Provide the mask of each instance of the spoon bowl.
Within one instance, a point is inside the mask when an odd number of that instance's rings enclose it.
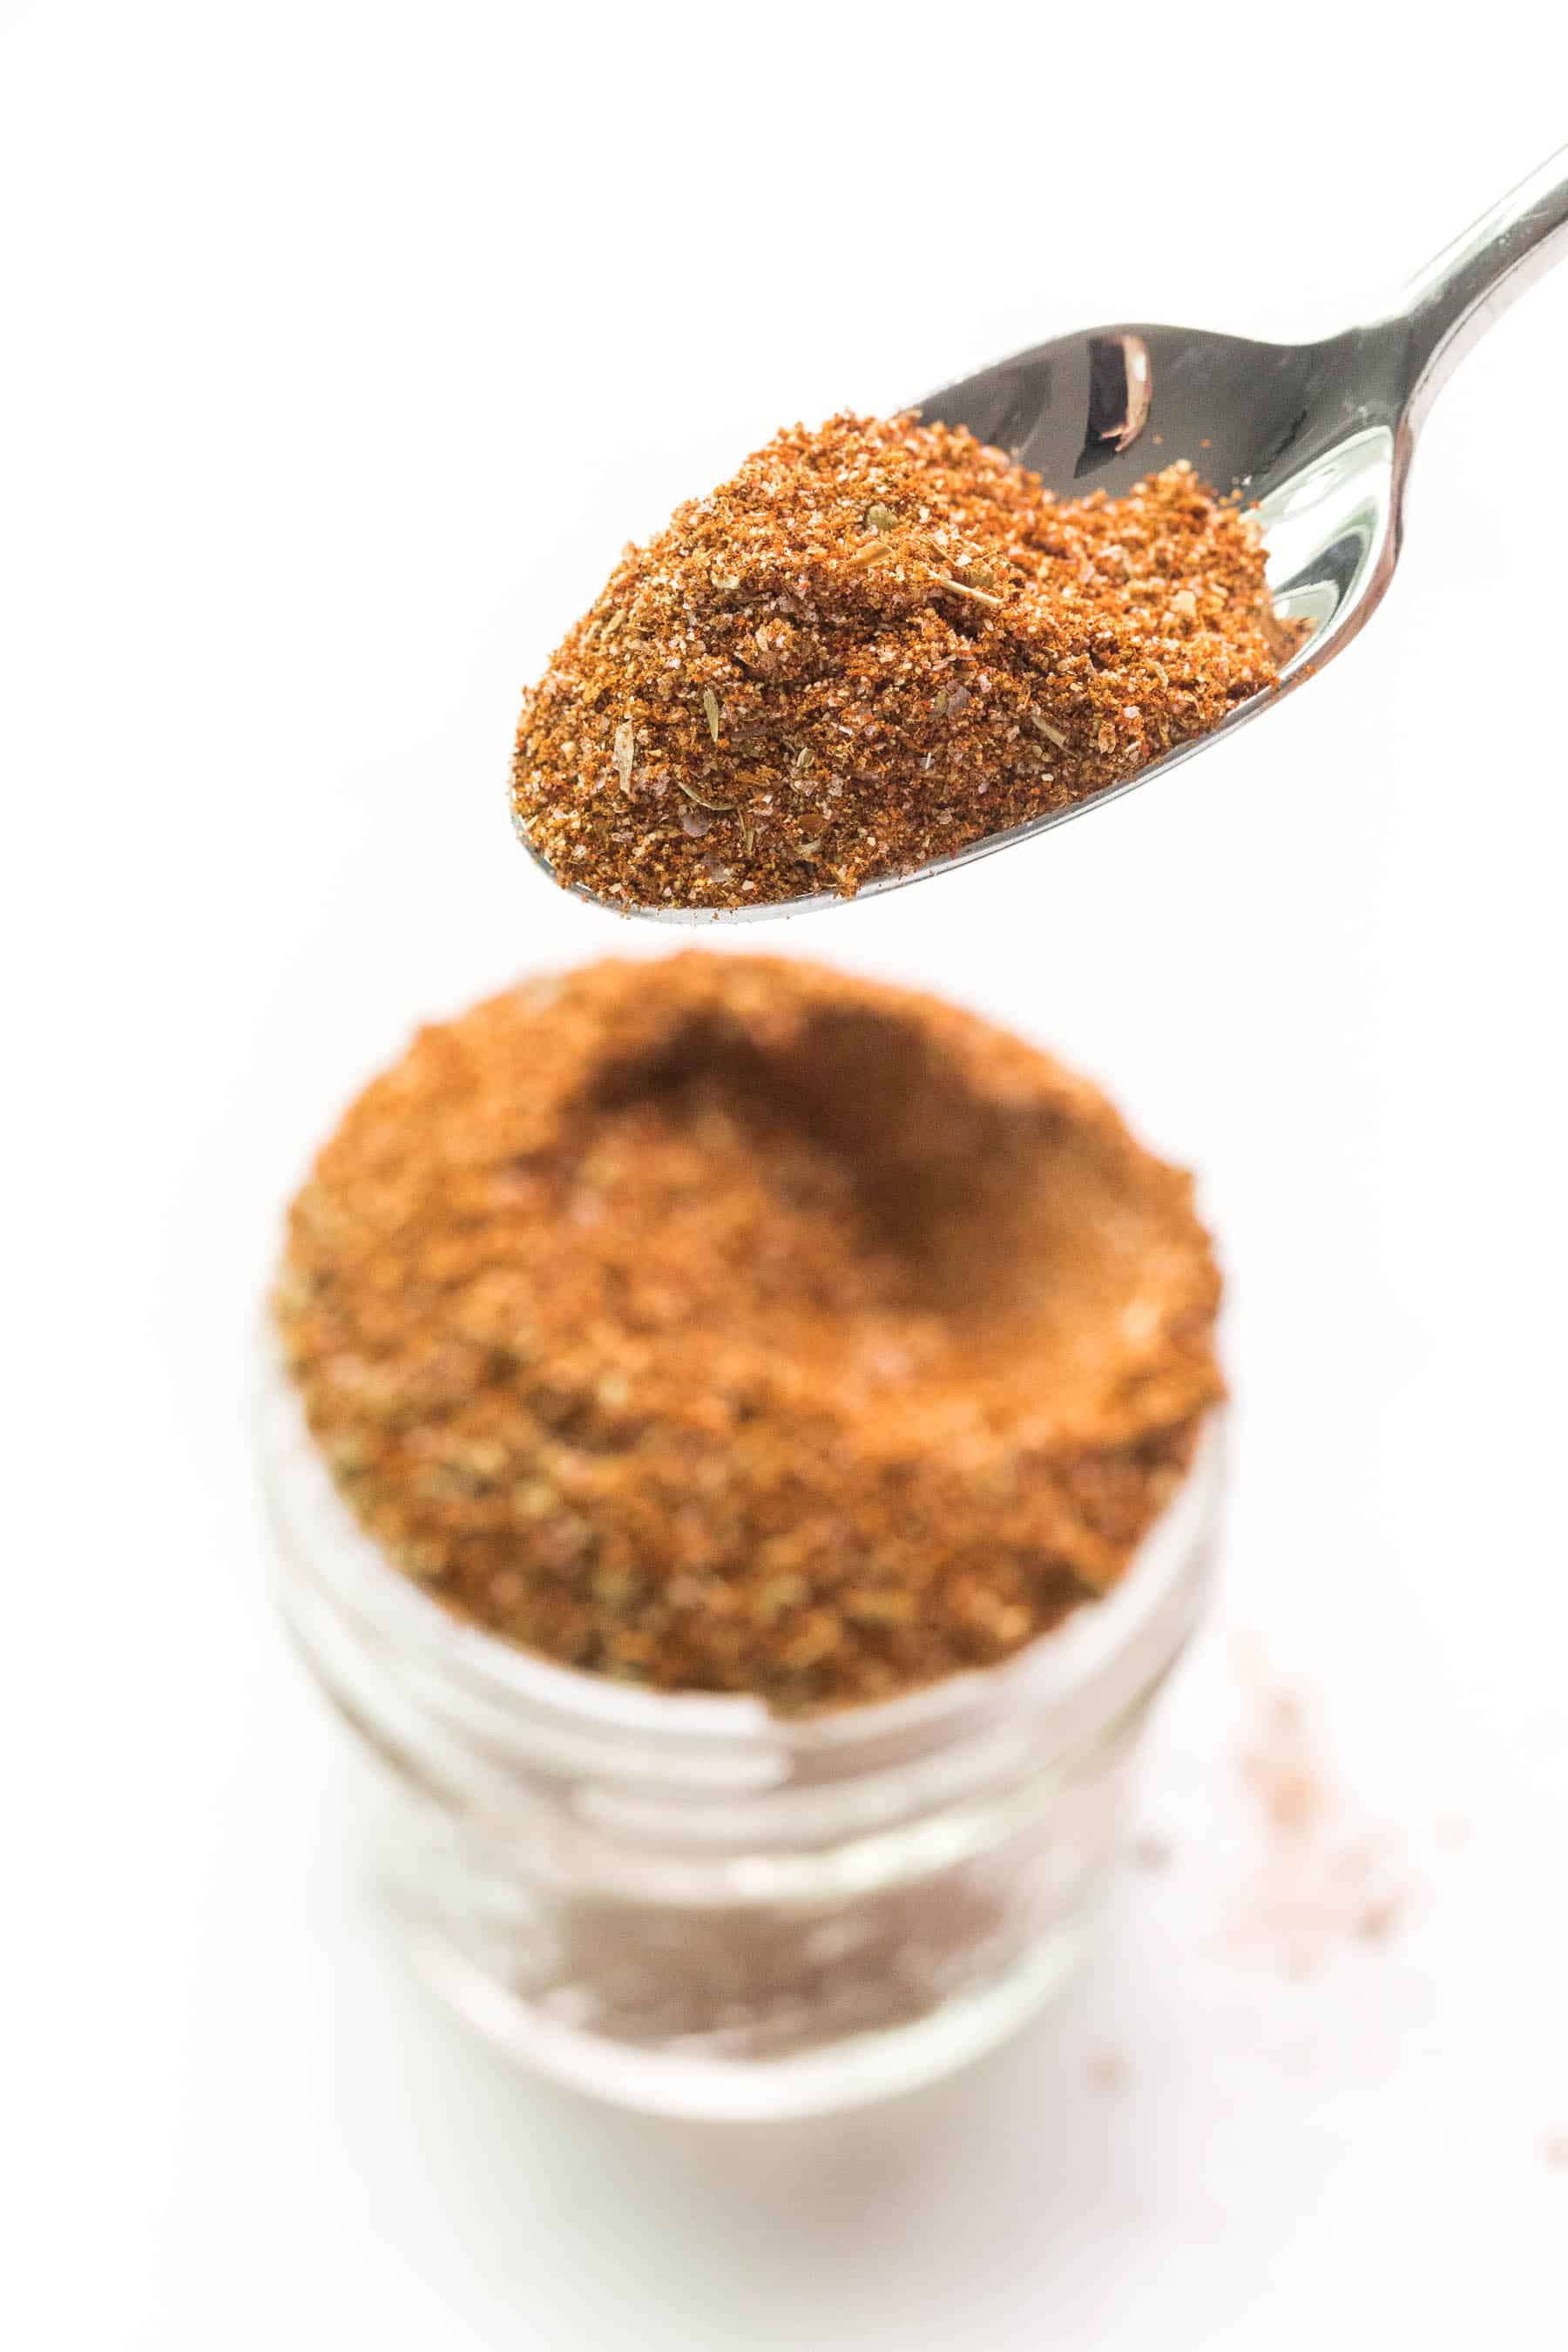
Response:
[[[1074,332],[1005,360],[931,394],[917,405],[921,421],[962,427],[1019,459],[1059,496],[1125,492],[1150,473],[1184,457],[1208,484],[1257,509],[1268,552],[1267,582],[1279,620],[1304,625],[1275,686],[1238,705],[1216,728],[1073,803],[917,867],[865,880],[859,898],[902,887],[1016,845],[1152,781],[1264,713],[1341,652],[1378,606],[1400,551],[1404,489],[1418,428],[1436,394],[1470,342],[1568,246],[1568,150],[1562,150],[1429,264],[1387,316],[1320,341],[1289,346],[1152,322],[1128,322]],[[567,883],[589,902],[668,923],[752,921],[850,903],[828,892],[740,908],[628,908]],[[520,828],[520,839],[552,880],[560,878]]]

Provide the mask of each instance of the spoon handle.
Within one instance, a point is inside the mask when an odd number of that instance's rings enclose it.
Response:
[[[1568,252],[1568,147],[1558,151],[1436,256],[1406,287],[1402,314],[1409,329],[1405,414],[1414,431],[1461,357],[1529,284]]]

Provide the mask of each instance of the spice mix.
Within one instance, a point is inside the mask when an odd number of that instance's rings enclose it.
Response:
[[[1097,1089],[1020,1040],[941,1002],[791,960],[692,955],[603,963],[523,985],[426,1030],[350,1108],[293,1204],[275,1319],[312,1433],[352,1512],[393,1563],[455,1612],[564,1665],[664,1689],[752,1692],[784,1710],[865,1702],[1008,1656],[1115,1581],[1189,1465],[1204,1416],[1222,1392],[1212,1340],[1220,1283],[1186,1176],[1142,1148]]]
[[[1153,759],[1213,729],[1242,701],[1275,683],[1291,636],[1271,612],[1257,520],[1211,496],[1184,462],[1153,475],[1125,496],[1057,501],[1026,468],[959,428],[842,415],[816,431],[785,430],[709,497],[687,503],[647,546],[629,548],[589,613],[572,629],[521,709],[511,782],[516,825],[562,882],[623,907],[726,908],[856,891],[869,878],[908,872],[1131,777]]]

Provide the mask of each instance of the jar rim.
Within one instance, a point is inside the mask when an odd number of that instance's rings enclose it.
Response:
[[[335,1602],[376,1637],[400,1645],[492,1703],[529,1706],[589,1730],[714,1746],[758,1738],[802,1754],[926,1731],[999,1697],[1033,1707],[1053,1706],[1089,1685],[1172,1599],[1214,1507],[1223,1472],[1223,1408],[1208,1409],[1190,1467],[1113,1587],[1000,1663],[945,1676],[892,1697],[794,1715],[775,1711],[752,1694],[647,1689],[547,1659],[454,1614],[395,1567],[356,1523],[308,1428],[303,1407],[269,1333],[264,1342],[256,1405],[266,1498],[275,1527],[290,1556],[302,1557]]]

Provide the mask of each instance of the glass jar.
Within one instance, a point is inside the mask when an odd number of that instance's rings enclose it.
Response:
[[[306,1661],[355,1736],[378,1789],[374,1851],[393,1916],[414,1958],[447,2000],[495,2043],[577,2088],[641,2110],[713,2117],[784,2116],[844,2107],[931,2081],[999,2042],[1058,1990],[1086,1945],[1118,1842],[1127,1769],[1152,1698],[1190,1634],[1207,1587],[1220,1470],[1219,1427],[1212,1420],[1192,1469],[1117,1589],[1006,1663],[894,1699],[805,1719],[781,1718],[745,1696],[651,1693],[559,1666],[457,1621],[383,1559],[338,1496],[286,1381],[270,1369],[260,1410],[266,1484],[279,1545],[281,1607]]]

